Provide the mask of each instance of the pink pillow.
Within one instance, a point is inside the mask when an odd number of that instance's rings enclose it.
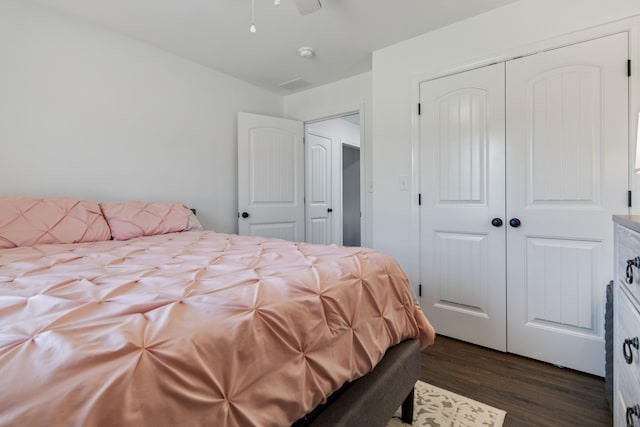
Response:
[[[0,197],[0,248],[11,248],[19,246],[32,246],[38,244],[73,243],[110,240],[111,233],[107,224],[97,203],[92,201],[82,201],[67,197],[47,198],[13,197]]]
[[[191,211],[180,203],[149,203],[137,201],[131,201],[122,203],[100,203],[102,211],[111,229],[111,233],[114,240],[127,240],[135,237],[169,233],[186,230]]]

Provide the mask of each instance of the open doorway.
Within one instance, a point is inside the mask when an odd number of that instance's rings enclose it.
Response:
[[[306,145],[305,149],[306,189],[306,240],[311,243],[324,244],[335,244],[349,246],[360,246],[362,241],[361,192],[360,113],[352,113],[340,116],[307,123],[305,127]]]
[[[361,235],[360,176],[361,172],[360,167],[360,147],[342,143],[342,189],[343,211],[343,246],[361,246]]]

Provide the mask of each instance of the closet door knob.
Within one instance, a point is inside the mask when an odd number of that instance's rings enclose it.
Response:
[[[509,222],[510,226],[514,228],[520,227],[521,225],[521,221],[517,218],[512,218]]]
[[[241,217],[245,219],[248,218],[250,216],[248,212],[242,212],[241,216],[243,216]]]
[[[491,224],[495,227],[501,227],[503,224],[503,222],[501,218],[493,218],[491,222]]]

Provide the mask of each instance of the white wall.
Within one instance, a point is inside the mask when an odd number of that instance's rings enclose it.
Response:
[[[103,201],[132,199],[181,201],[198,209],[198,215],[205,226],[226,232],[237,232],[237,175],[236,112],[243,111],[282,116],[283,106],[282,97],[137,41],[21,0],[1,0],[0,5],[0,195],[66,195]]]
[[[362,242],[363,246],[373,246],[372,224],[373,216],[371,185],[371,152],[372,95],[371,86],[371,73],[365,73],[343,80],[284,97],[284,112],[286,117],[307,122],[340,114],[360,110],[361,140],[361,152],[366,160],[362,165],[364,178],[365,198],[365,207],[363,211],[363,219],[365,223],[365,231]]]
[[[373,175],[374,199],[373,203],[375,247],[394,255],[405,269],[415,285],[419,277],[419,235],[416,222],[417,182],[413,179],[411,191],[400,191],[398,177],[412,175],[412,133],[415,129],[412,125],[416,107],[419,78],[427,76],[434,77],[473,63],[509,52],[514,53],[527,49],[528,45],[571,32],[640,13],[640,2],[636,0],[521,0],[507,6],[375,52],[373,56],[372,85],[373,91]]]

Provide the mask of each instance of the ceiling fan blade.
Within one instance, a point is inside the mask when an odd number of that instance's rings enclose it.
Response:
[[[322,7],[320,0],[293,0],[298,10],[301,15],[306,15],[314,12],[318,10]]]

